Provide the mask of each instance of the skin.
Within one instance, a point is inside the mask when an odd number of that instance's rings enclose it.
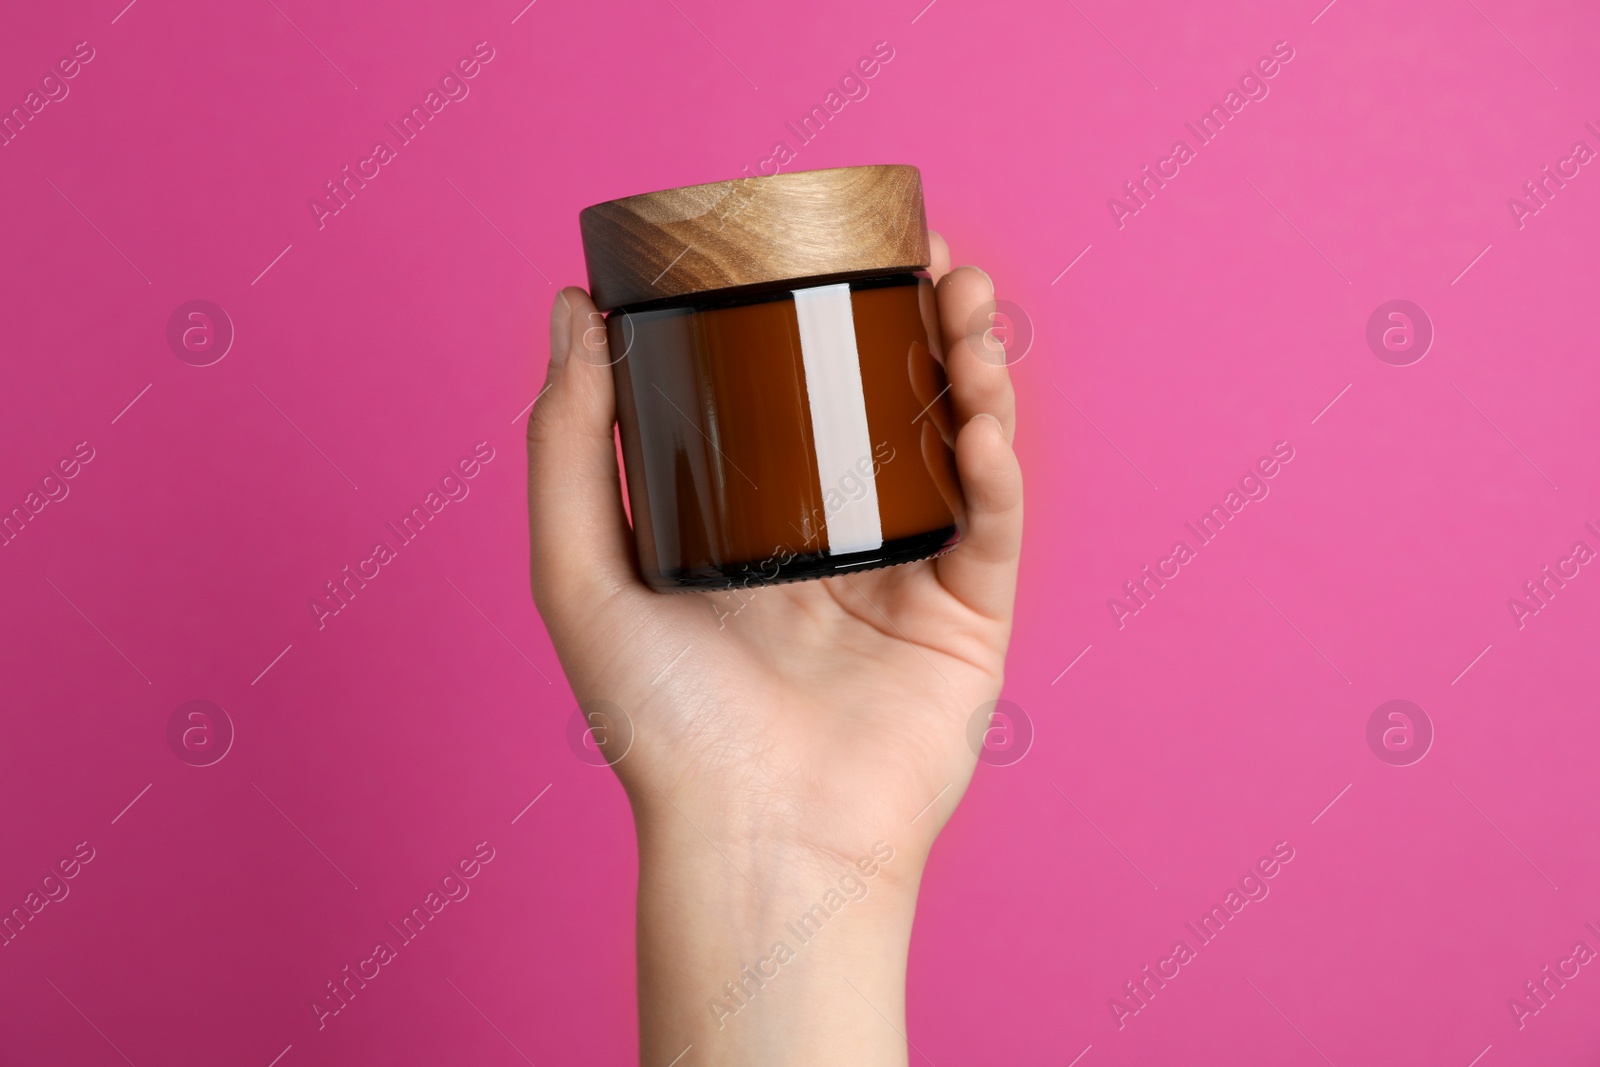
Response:
[[[639,849],[637,940],[641,1065],[658,1067],[721,1064],[906,1064],[905,970],[917,890],[932,844],[964,792],[977,763],[966,730],[976,709],[999,696],[1011,626],[1023,517],[1021,472],[1013,451],[1015,399],[1004,362],[966,327],[994,292],[987,274],[971,266],[951,271],[947,243],[934,233],[932,267],[955,432],[956,463],[965,500],[960,547],[935,560],[745,593],[737,615],[704,602],[720,594],[656,595],[638,577],[623,506],[613,434],[614,394],[601,317],[582,288],[564,288],[552,309],[547,387],[531,413],[528,436],[532,592],[578,702],[608,701],[623,712],[592,723],[619,744],[631,723],[632,746],[612,765],[633,806]],[[804,941],[790,928],[815,905],[849,898]],[[793,958],[774,957],[781,940]]]

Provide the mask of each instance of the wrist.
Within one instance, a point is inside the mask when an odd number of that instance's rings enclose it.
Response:
[[[645,868],[676,885],[695,885],[700,892],[712,892],[729,877],[728,892],[767,899],[802,897],[853,872],[876,899],[889,898],[909,908],[914,905],[931,842],[910,826],[858,816],[842,826],[837,818],[820,818],[777,801],[750,805],[729,805],[726,790],[702,792],[679,781],[667,793],[652,785],[629,789],[643,873]]]
[[[867,1064],[904,1063],[904,978],[921,863],[914,850],[881,838],[863,842],[851,853],[818,848],[791,835],[756,833],[743,819],[705,816],[696,820],[666,804],[637,811],[640,858],[638,925],[641,1038],[646,1062],[666,1063],[691,1044],[700,1063],[807,1063],[844,1061]],[[831,1019],[828,1027],[804,1028],[799,1019]]]

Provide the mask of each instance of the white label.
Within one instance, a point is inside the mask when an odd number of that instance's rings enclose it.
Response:
[[[850,286],[843,283],[793,291],[822,493],[829,553],[834,555],[874,550],[883,544],[872,457],[873,451],[865,404],[854,326]],[[852,498],[850,489],[864,485],[864,490]]]

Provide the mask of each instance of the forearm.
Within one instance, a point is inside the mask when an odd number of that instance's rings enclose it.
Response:
[[[891,1067],[907,1063],[904,1015],[905,970],[920,869],[911,849],[896,849],[887,841],[861,841],[858,857],[827,859],[757,839],[745,846],[708,826],[698,829],[671,807],[639,816],[640,873],[637,932],[641,1067],[666,1067],[691,1047],[678,1065],[858,1065]]]

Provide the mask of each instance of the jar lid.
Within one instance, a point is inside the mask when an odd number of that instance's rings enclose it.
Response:
[[[924,269],[930,257],[919,170],[910,165],[872,165],[785,173],[703,184],[636,195],[584,208],[579,217],[592,299],[600,310],[740,286],[835,274]]]

